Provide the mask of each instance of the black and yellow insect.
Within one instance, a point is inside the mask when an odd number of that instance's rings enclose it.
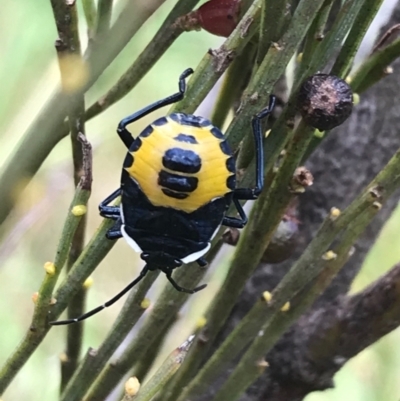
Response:
[[[269,105],[253,118],[252,124],[256,153],[256,184],[254,188],[236,188],[235,161],[231,150],[222,132],[208,120],[202,117],[181,113],[174,113],[158,119],[146,128],[134,139],[126,127],[146,115],[164,106],[177,102],[183,98],[186,88],[185,80],[194,70],[188,69],[179,77],[179,92],[155,103],[127,117],[119,123],[117,132],[128,150],[123,166],[120,188],[108,197],[99,205],[100,213],[103,217],[115,220],[116,224],[107,232],[107,239],[117,239],[123,237],[134,250],[141,253],[141,257],[146,263],[139,276],[117,295],[105,304],[77,318],[53,323],[65,324],[83,320],[115,302],[141,280],[148,271],[159,269],[165,273],[168,279],[177,290],[193,294],[206,286],[204,285],[191,289],[182,288],[171,277],[173,270],[183,264],[195,261],[202,266],[208,264],[202,257],[210,248],[212,239],[221,225],[240,228],[246,224],[247,217],[239,201],[258,198],[263,186],[263,161],[261,120],[271,112],[276,99],[271,95]],[[239,217],[225,216],[232,201],[238,211]],[[121,195],[121,207],[108,205],[114,200]]]

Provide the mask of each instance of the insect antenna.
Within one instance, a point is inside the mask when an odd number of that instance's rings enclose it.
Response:
[[[128,292],[138,283],[143,279],[149,270],[147,263],[140,273],[139,276],[130,283],[121,291],[111,299],[102,305],[97,307],[90,311],[76,318],[50,322],[49,324],[54,326],[57,325],[66,325],[78,322],[86,319],[96,314],[102,310],[110,306],[119,300],[123,296]]]

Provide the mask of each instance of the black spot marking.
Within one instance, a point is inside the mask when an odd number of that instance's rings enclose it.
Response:
[[[124,161],[123,167],[125,168],[129,168],[133,165],[134,159],[134,158],[131,153],[127,153],[127,154]]]
[[[154,130],[152,126],[150,126],[152,125],[148,126],[140,133],[140,137],[143,137],[144,138],[149,136]]]
[[[163,170],[159,173],[158,182],[159,185],[168,189],[179,192],[193,192],[197,188],[198,184],[198,179],[194,177],[187,177],[169,173],[169,172]]]
[[[193,144],[198,144],[198,143],[195,137],[191,135],[181,133],[175,137],[173,138],[177,141],[181,142],[185,142]]]
[[[134,141],[129,149],[130,152],[135,152],[141,147],[142,143],[141,139],[139,138],[141,137],[137,137]]]
[[[162,159],[162,164],[167,168],[174,171],[193,174],[201,170],[201,160],[199,156],[194,152],[190,150],[186,150],[179,148],[173,148],[166,151]]]
[[[173,198],[178,199],[184,199],[188,197],[189,195],[185,193],[175,192],[168,189],[162,188],[162,192],[166,195]]]
[[[174,113],[169,116],[173,121],[174,121],[182,125],[185,125],[197,127],[206,127],[211,125],[210,121],[202,117],[189,114],[181,113]]]
[[[166,117],[162,117],[158,119],[153,122],[152,125],[156,126],[160,126],[164,125],[168,123],[168,119]]]
[[[221,131],[221,130],[216,127],[213,127],[210,131],[216,138],[220,139],[224,139],[224,135]]]
[[[236,171],[236,162],[234,158],[232,157],[231,157],[226,160],[226,166],[229,172],[235,173]]]
[[[226,184],[229,189],[234,190],[236,187],[236,179],[235,175],[232,175],[228,177],[227,180]]]
[[[226,141],[222,141],[221,143],[220,141],[220,147],[223,153],[230,156],[232,155],[232,152],[229,145]]]

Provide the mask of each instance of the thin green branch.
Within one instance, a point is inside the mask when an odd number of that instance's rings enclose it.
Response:
[[[231,108],[238,99],[245,85],[251,74],[252,66],[252,61],[254,58],[256,48],[253,43],[249,42],[243,51],[232,63],[228,69],[223,80],[222,86],[215,104],[212,115],[210,119],[215,126],[222,128]]]
[[[57,21],[57,25],[59,38],[56,42],[56,47],[59,64],[62,85],[67,94],[71,96],[67,112],[71,136],[74,182],[77,186],[84,172],[84,161],[83,148],[80,143],[79,137],[85,135],[84,116],[84,100],[83,95],[75,99],[72,94],[76,86],[84,82],[76,71],[78,71],[82,74],[83,59],[81,53],[81,47],[79,38],[78,21],[76,2],[72,2],[64,8],[65,16],[59,15],[54,8],[56,3],[52,1],[53,9],[56,18],[62,18],[62,22],[69,21],[64,25]],[[65,356],[61,361],[61,389],[63,389],[73,374],[76,369],[80,355],[82,344],[83,325],[73,325],[68,327],[67,334],[67,348],[65,352]],[[80,222],[72,240],[67,266],[68,271],[81,253],[84,246],[84,235],[86,223],[86,213]],[[69,315],[83,310],[85,298],[85,291],[83,288],[78,295],[73,299],[73,303],[69,307]],[[62,27],[63,31],[59,31]]]
[[[324,2],[323,0],[314,1],[306,0],[302,0],[297,7],[285,33],[279,41],[271,47],[242,97],[242,106],[239,113],[232,122],[226,134],[233,149],[236,149],[245,134],[249,130],[251,117],[255,115],[266,105],[273,86],[283,74],[288,63],[303,39],[312,21]]]
[[[174,324],[179,318],[179,314],[170,316],[169,322],[162,332],[161,331],[154,333],[154,340],[152,346],[148,350],[144,356],[138,361],[133,370],[132,375],[138,378],[141,382],[145,379],[160,351],[164,343],[165,338],[165,333],[168,333]]]
[[[58,13],[55,7],[59,2],[52,1],[55,19],[61,18],[61,21],[56,20],[59,38],[56,42],[56,47],[59,64],[62,85],[70,100],[67,112],[71,136],[74,184],[78,185],[84,173],[84,148],[79,141],[85,141],[84,111],[85,107],[83,94],[78,97],[74,98],[73,94],[77,88],[85,82],[81,77],[84,73],[79,34],[79,26],[76,2],[65,3],[64,15]],[[80,356],[82,344],[83,325],[70,325],[67,330],[67,348],[65,352],[65,356],[61,361],[61,390],[65,387],[76,369]],[[84,235],[86,224],[86,213],[81,220],[72,240],[67,266],[68,272],[84,248]],[[82,288],[69,306],[68,315],[83,311],[86,291]],[[86,190],[91,191],[90,186]]]
[[[360,9],[340,52],[331,70],[331,74],[344,78],[347,76],[353,64],[354,58],[362,40],[363,39],[368,28],[375,17],[382,4],[383,0],[365,0],[364,3]]]
[[[63,393],[61,399],[71,401],[83,399],[86,393],[101,370],[132,329],[148,306],[148,302],[144,302],[145,295],[158,276],[159,272],[149,272],[139,285],[133,289],[124,305],[122,310],[112,328],[95,355],[90,357],[90,363],[82,362],[76,370],[73,377]]]
[[[96,32],[96,37],[101,38],[102,35],[106,34],[109,30],[111,21],[113,5],[113,0],[99,0],[98,3],[97,9]]]
[[[301,79],[304,75],[305,70],[308,68],[308,64],[317,48],[321,43],[324,39],[325,35],[324,35],[326,24],[328,20],[329,15],[332,8],[333,2],[329,1],[326,1],[318,14],[311,25],[309,30],[306,36],[304,46],[302,51],[301,60],[299,63],[296,73],[296,77],[295,80]]]
[[[165,52],[183,32],[183,28],[179,22],[179,17],[188,12],[197,4],[199,0],[180,0],[171,11],[157,33],[138,57],[124,74],[120,78],[116,84],[103,96],[87,109],[86,114],[86,120],[91,119],[115,103],[132,90],[161,57]]]
[[[350,84],[354,92],[361,93],[387,75],[386,69],[393,61],[399,57],[400,53],[400,39],[397,39],[387,46],[377,51],[365,60],[355,72],[351,74],[350,80]]]
[[[281,37],[287,24],[290,20],[291,8],[290,2],[286,0],[277,2],[273,0],[267,0],[262,3],[262,8],[259,39],[256,65],[260,65],[273,42],[277,42]]]
[[[265,249],[273,235],[289,204],[294,195],[290,188],[295,170],[308,144],[314,130],[301,122],[295,133],[287,151],[285,158],[270,187],[261,194],[260,198],[255,204],[252,210],[249,222],[244,230],[236,247],[234,256],[230,266],[229,272],[222,287],[213,301],[206,314],[207,323],[198,338],[205,336],[208,340],[206,344],[196,341],[184,367],[187,381],[191,378],[212,345],[214,340],[230,313],[240,292],[258,264]],[[182,401],[194,396],[197,392],[194,386],[190,385],[177,401]],[[202,386],[210,383],[202,382]]]
[[[83,330],[84,325],[70,325],[67,329],[67,345],[65,353],[65,358],[61,358],[61,390],[63,390],[77,368],[82,348]],[[81,220],[73,237],[67,263],[67,272],[69,272],[83,250],[85,233],[87,218],[86,212]],[[86,288],[82,287],[80,291],[75,295],[68,307],[68,318],[73,318],[82,315],[85,307],[86,292]],[[88,142],[81,133],[78,138],[84,143],[82,155],[83,157],[81,167],[79,171],[74,170],[74,177],[81,176],[83,171],[89,171],[91,167],[85,165],[87,160],[91,160],[91,156],[88,155],[89,148],[87,146]],[[86,191],[91,191],[91,182],[87,182]]]
[[[97,13],[96,6],[94,0],[82,0],[83,9],[87,26],[88,32],[88,38],[90,42],[93,39],[95,30],[95,26],[97,18]]]
[[[15,204],[12,196],[15,187],[25,187],[31,178],[37,171],[42,163],[57,143],[68,134],[68,129],[63,125],[70,101],[69,97],[62,90],[58,90],[46,104],[25,133],[20,144],[9,158],[0,177],[0,186],[3,196],[0,206],[0,225],[5,219]],[[102,73],[117,56],[142,25],[165,0],[155,0],[150,3],[144,3],[128,2],[121,14],[102,42],[93,45],[90,57],[87,61],[87,69],[90,73],[87,83],[75,93],[77,99],[92,86]]]
[[[171,112],[180,111],[178,112],[193,113],[237,55],[241,53],[256,31],[259,25],[261,0],[255,0],[232,33],[220,48],[216,50],[211,50],[205,55],[196,69],[188,85],[188,89],[183,100],[173,106]]]
[[[235,370],[215,397],[213,401],[220,401],[228,399],[233,401],[262,373],[259,368],[263,366],[263,357],[272,347],[280,337],[282,333],[292,323],[287,319],[277,319],[281,325],[278,329],[274,324],[277,314],[281,313],[281,308],[320,274],[324,265],[320,263],[323,257],[330,259],[329,253],[323,254],[339,233],[352,225],[355,221],[365,226],[356,228],[356,234],[369,223],[377,211],[381,208],[382,204],[400,185],[400,151],[398,151],[384,168],[370,184],[349,206],[345,211],[338,216],[333,210],[300,258],[273,291],[268,311],[264,317],[265,323],[261,329],[262,335],[257,336],[243,357]]]
[[[175,316],[187,299],[188,295],[183,293],[177,292],[172,286],[168,284],[158,299],[151,312],[140,331],[119,359],[107,365],[91,388],[89,392],[85,397],[85,401],[92,401],[104,398],[118,383],[137,361],[141,360],[149,349],[154,343],[157,337],[148,335],[151,333],[159,332],[166,336],[165,329],[168,327],[171,316]],[[200,267],[193,263],[176,270],[173,278],[182,286],[189,288],[194,288],[199,282],[207,270]],[[221,243],[219,241],[211,250],[206,257],[209,262],[214,258],[220,247]]]
[[[165,385],[180,367],[186,356],[193,342],[194,337],[192,336],[180,346],[171,353],[157,371],[152,377],[140,390],[138,394],[135,398],[135,401],[150,401]]]
[[[40,288],[35,309],[30,327],[23,340],[5,364],[0,373],[0,393],[3,393],[11,381],[44,338],[50,328],[48,324],[48,315],[50,307],[53,303],[52,296],[56,283],[61,271],[67,260],[72,240],[82,218],[86,211],[86,205],[91,192],[87,189],[91,179],[91,160],[85,165],[89,166],[76,190],[74,197],[70,206],[56,253],[54,263],[45,263],[46,276]],[[88,143],[84,142],[83,146],[90,147]]]

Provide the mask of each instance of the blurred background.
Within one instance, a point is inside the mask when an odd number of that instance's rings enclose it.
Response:
[[[6,223],[6,234],[0,241],[0,364],[2,365],[28,329],[33,311],[32,294],[37,291],[44,276],[43,263],[53,260],[62,227],[73,192],[71,153],[69,138],[65,138],[56,147],[22,195],[15,210]],[[57,34],[49,0],[2,0],[0,19],[0,175],[6,161],[32,120],[57,87],[59,73],[54,44]],[[178,75],[188,67],[195,67],[208,49],[218,47],[224,40],[204,32],[191,32],[181,36],[158,63],[130,94],[87,124],[86,132],[94,150],[92,195],[89,204],[87,235],[88,240],[101,222],[96,205],[119,186],[120,172],[125,150],[115,131],[118,122],[124,117],[149,103],[176,92]],[[356,401],[398,401],[400,397],[400,331],[393,332],[349,362],[335,377],[336,389],[309,395],[307,401],[351,400]],[[55,327],[18,375],[4,396],[4,401],[11,401],[28,397],[32,401],[56,400],[59,384],[59,356],[64,350],[65,328]],[[94,284],[89,293],[87,307],[92,308],[112,297],[137,274],[141,266],[140,258],[123,241],[119,241],[93,275]],[[353,292],[362,289],[400,260],[400,210],[396,210],[381,234],[378,243],[371,250],[360,274],[354,283]],[[148,43],[176,1],[168,0],[150,19],[86,96],[86,107],[109,89]],[[161,360],[187,337],[226,274],[225,261],[233,250],[227,246],[223,254],[209,270],[207,293],[203,291],[191,298],[166,342]],[[99,346],[124,302],[120,302],[87,321],[85,326],[84,349]],[[162,110],[137,122],[133,127],[134,135],[167,110]],[[162,276],[148,295],[153,301],[166,281]],[[86,44],[86,30],[81,9],[81,43]],[[207,116],[207,106],[198,113]],[[118,10],[122,3],[115,1]]]

